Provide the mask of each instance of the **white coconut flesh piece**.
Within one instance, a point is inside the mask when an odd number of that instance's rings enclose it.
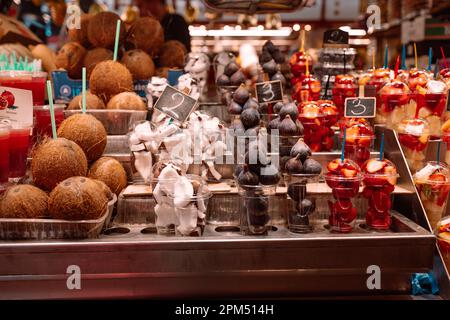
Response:
[[[222,175],[216,170],[213,162],[211,161],[207,161],[206,163],[210,172],[214,178],[218,181],[222,178]]]
[[[198,211],[195,205],[192,204],[185,208],[179,208],[175,209],[177,218],[179,224],[177,227],[177,229],[180,233],[184,235],[188,235],[193,231],[194,231],[197,226]]]
[[[178,208],[182,208],[187,206],[192,200],[194,193],[193,185],[192,184],[187,177],[181,176],[176,182],[174,188],[174,205]]]
[[[133,153],[135,158],[134,166],[140,175],[144,180],[145,182],[149,182],[151,180],[152,176],[152,156],[151,152],[143,151],[139,151],[141,152],[135,152]]]
[[[169,195],[174,195],[174,188],[176,184],[179,180],[180,176],[177,170],[171,165],[167,165],[166,167],[162,169],[158,177],[158,180],[161,190],[165,193]]]
[[[165,203],[161,203],[163,204],[159,204],[155,205],[155,209],[156,219],[155,223],[157,227],[165,227],[172,224],[176,224],[177,223],[177,219],[175,209],[171,206]]]

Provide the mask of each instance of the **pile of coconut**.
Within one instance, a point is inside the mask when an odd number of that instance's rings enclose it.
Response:
[[[15,185],[7,189],[0,199],[0,218],[39,218],[73,220],[87,220],[98,219],[107,213],[108,202],[113,199],[114,193],[118,195],[127,186],[127,175],[122,165],[115,159],[107,157],[102,157],[106,144],[106,131],[102,124],[93,116],[86,114],[75,114],[64,120],[58,130],[58,138],[45,140],[34,148],[32,155],[31,170],[33,185]]]

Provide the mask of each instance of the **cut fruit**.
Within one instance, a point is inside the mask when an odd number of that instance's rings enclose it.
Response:
[[[339,163],[336,161],[331,161],[328,165],[327,167],[330,172],[332,171],[336,171],[339,167]]]
[[[385,167],[386,163],[383,161],[378,160],[374,159],[371,159],[367,164],[367,171],[372,174],[377,172],[381,170]]]
[[[347,169],[343,168],[342,171],[343,176],[347,177],[348,178],[356,177],[357,173],[357,171],[355,170]]]
[[[429,179],[432,181],[440,182],[442,181],[446,181],[446,176],[441,173],[435,173],[431,175],[430,175]]]

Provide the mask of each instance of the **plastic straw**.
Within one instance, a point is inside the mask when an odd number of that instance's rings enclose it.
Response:
[[[344,162],[345,158],[345,152],[346,136],[346,127],[344,130],[342,143],[341,158],[341,162]]]
[[[344,72],[345,75],[346,73],[346,53],[345,48],[343,52],[344,60],[343,66]]]
[[[442,46],[440,47],[442,58],[443,59],[445,68],[448,68],[448,65],[446,59],[445,53],[443,48]]]
[[[327,99],[328,97],[328,92],[330,80],[330,76],[328,73],[327,77],[327,81],[325,86],[324,99]]]
[[[388,67],[388,58],[389,50],[387,45],[385,49],[384,64],[384,68],[387,69]]]
[[[415,68],[418,69],[418,63],[417,48],[416,43],[414,43],[414,47],[415,63]]]
[[[304,52],[305,38],[305,30],[303,30],[305,29],[301,30],[300,39],[300,51],[303,52]]]
[[[117,21],[116,31],[115,42],[114,49],[114,53],[113,60],[116,61],[117,61],[118,51],[119,40],[120,32],[120,26],[121,22],[119,18]]]
[[[379,159],[380,161],[383,160],[384,146],[385,137],[384,132],[383,132],[381,136],[380,151]]]
[[[309,65],[308,52],[306,52],[306,73],[305,71],[306,76],[309,76]]]
[[[86,69],[84,66],[82,69],[82,112],[85,113],[86,113]]]
[[[428,59],[428,66],[427,70],[430,71],[431,71],[432,66],[433,52],[432,47],[429,48]]]
[[[402,70],[406,70],[407,69],[406,64],[406,45],[403,45],[402,48],[401,68]]]
[[[397,56],[396,63],[394,71],[394,79],[397,79],[398,75],[399,68],[400,62],[400,56]]]
[[[55,117],[53,101],[53,97],[52,90],[51,81],[49,80],[47,80],[47,91],[50,108],[51,123],[52,127],[53,139],[57,139],[57,134]]]
[[[436,155],[437,159],[437,163],[440,163],[440,154],[441,144],[441,140],[438,141],[437,150],[437,157]]]

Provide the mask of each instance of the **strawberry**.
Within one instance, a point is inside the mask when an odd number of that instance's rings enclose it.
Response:
[[[378,172],[382,170],[386,166],[386,162],[375,159],[370,159],[367,164],[366,166],[367,172],[373,174]]]
[[[354,170],[344,168],[342,169],[341,170],[342,174],[344,177],[351,178],[356,177],[357,173],[357,172],[358,171]]]
[[[437,172],[439,173],[435,173],[429,176],[429,180],[439,182],[445,182],[446,180],[446,176],[444,174]]]
[[[330,162],[329,162],[327,166],[327,169],[331,172],[335,171],[339,168],[340,164],[338,161],[339,160],[334,160]]]

